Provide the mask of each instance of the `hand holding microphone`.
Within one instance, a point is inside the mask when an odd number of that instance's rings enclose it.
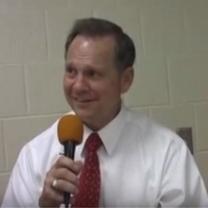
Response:
[[[58,138],[60,143],[64,145],[64,155],[59,158],[49,171],[46,176],[42,193],[40,197],[39,202],[40,207],[52,206],[59,206],[63,201],[67,208],[70,200],[70,193],[75,194],[77,190],[78,180],[77,174],[78,175],[82,167],[82,163],[78,161],[77,162],[73,161],[75,149],[75,146],[80,143],[81,143],[82,139],[83,129],[82,123],[78,116],[72,115],[68,115],[61,118],[58,124]]]

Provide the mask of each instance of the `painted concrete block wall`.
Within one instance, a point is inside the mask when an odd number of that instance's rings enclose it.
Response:
[[[208,187],[208,54],[208,0],[202,0],[99,0],[0,0],[0,7],[0,130],[0,203],[2,198],[12,167],[22,146],[32,138],[50,125],[63,113],[70,109],[66,103],[62,89],[62,78],[64,70],[64,44],[67,33],[76,18],[92,16],[106,18],[120,24],[127,30],[134,40],[137,48],[137,58],[135,66],[135,80],[130,92],[124,96],[124,100],[127,105],[137,110],[145,113],[149,116],[174,130],[180,127],[192,127],[193,133],[194,155]]]

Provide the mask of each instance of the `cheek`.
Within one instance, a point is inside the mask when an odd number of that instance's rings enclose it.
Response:
[[[69,94],[71,90],[71,85],[72,85],[70,80],[65,77],[63,79],[63,85],[64,91],[67,96],[68,92]]]
[[[113,100],[118,98],[119,96],[120,98],[121,90],[119,82],[115,81],[111,81],[113,82],[109,82],[104,85],[100,90],[100,94],[101,96],[109,98]]]

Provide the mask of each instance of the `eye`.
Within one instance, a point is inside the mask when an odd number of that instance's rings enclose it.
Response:
[[[85,76],[89,78],[90,79],[96,80],[101,78],[101,75],[97,70],[89,68],[89,70],[88,68],[85,72]]]
[[[87,70],[86,73],[87,76],[90,77],[94,77],[96,74],[97,73],[93,70]]]
[[[72,77],[76,76],[77,72],[77,71],[74,67],[68,66],[66,66],[65,69],[66,74],[71,77]]]

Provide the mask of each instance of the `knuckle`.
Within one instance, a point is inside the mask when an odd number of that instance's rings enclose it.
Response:
[[[72,171],[69,169],[65,167],[61,168],[59,168],[56,173],[56,176],[61,179],[66,179],[66,180],[70,179],[71,175],[72,175]]]
[[[66,169],[62,169],[62,173],[63,179],[69,182],[74,183],[76,182],[77,178],[77,176],[70,170]]]
[[[74,194],[76,190],[76,186],[73,184],[72,183],[61,180],[60,181],[60,187],[62,187],[62,190],[69,193],[73,193]]]
[[[55,164],[55,167],[62,167],[71,168],[72,164],[73,166],[73,161],[69,158],[65,156],[60,156],[57,160]]]
[[[61,168],[63,169],[60,169],[60,174],[66,177],[68,175],[69,171],[69,170],[65,168]]]
[[[62,161],[63,159],[64,161],[64,156],[62,155],[60,155],[57,160],[56,163],[61,163]]]

